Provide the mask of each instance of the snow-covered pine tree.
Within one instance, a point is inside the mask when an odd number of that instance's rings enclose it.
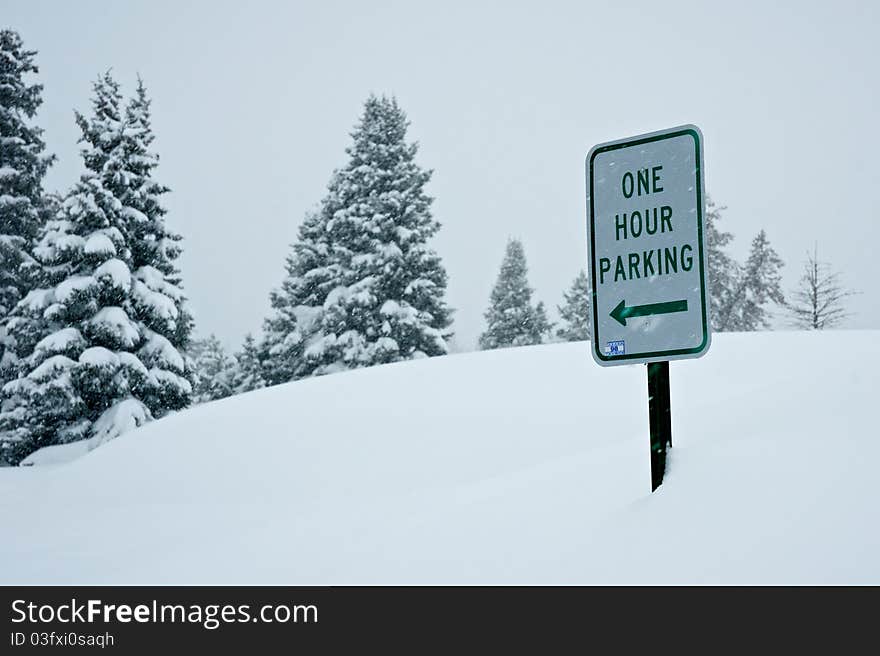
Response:
[[[29,82],[28,75],[39,73],[34,58],[37,52],[26,50],[18,33],[3,28],[0,32],[0,386],[14,375],[13,369],[17,357],[14,343],[9,343],[4,324],[7,316],[32,287],[36,273],[32,256],[34,242],[48,217],[42,185],[43,178],[54,157],[43,153],[42,129],[30,124],[42,102],[42,85]]]
[[[743,268],[743,278],[747,293],[742,317],[744,330],[755,330],[769,328],[771,315],[768,306],[771,302],[781,307],[785,307],[785,298],[781,286],[781,269],[785,264],[770,244],[765,231],[761,230],[752,241],[749,256]]]
[[[198,404],[227,397],[233,394],[232,382],[234,371],[234,362],[215,335],[211,333],[207,338],[191,340],[188,354],[192,361],[195,383],[193,395],[193,403]]]
[[[34,253],[41,265],[39,287],[34,289],[16,306],[8,321],[8,329],[22,358],[17,367],[18,377],[3,387],[4,412],[0,415],[0,425],[7,459],[16,463],[36,449],[56,443],[73,441],[87,437],[97,416],[89,412],[89,401],[103,406],[102,411],[112,406],[101,402],[104,387],[114,397],[120,360],[111,348],[90,348],[95,337],[133,347],[136,329],[120,305],[129,272],[124,260],[129,257],[120,214],[121,204],[104,183],[122,170],[120,161],[111,157],[122,139],[119,87],[107,76],[94,85],[94,117],[90,123],[77,114],[85,142],[82,153],[88,169],[65,202],[65,211],[48,223]],[[126,357],[125,366],[133,376],[146,380],[145,370]],[[120,386],[128,381],[124,374],[118,380]],[[106,297],[113,298],[108,308],[103,301]],[[146,419],[146,409],[138,409]]]
[[[339,266],[334,262],[335,254],[324,227],[327,222],[323,211],[308,214],[299,229],[298,237],[285,261],[286,275],[279,289],[271,291],[269,298],[274,312],[264,321],[264,336],[259,345],[260,358],[264,363],[264,375],[269,385],[281,384],[308,375],[309,369],[304,361],[304,353],[307,337],[320,330],[323,305],[339,274]],[[324,206],[329,201],[325,197]]]
[[[350,161],[333,176],[319,210],[305,219],[287,262],[287,276],[280,289],[271,295],[274,315],[266,321],[264,350],[268,382],[273,384],[307,376],[408,359],[446,354],[451,312],[444,301],[447,276],[439,257],[427,244],[440,227],[429,212],[432,199],[423,190],[432,174],[416,165],[417,144],[406,142],[407,118],[394,99],[370,96],[352,135],[354,143],[346,150]]]
[[[722,324],[721,318],[732,316],[730,305],[740,273],[738,264],[725,250],[734,238],[731,232],[721,231],[718,224],[725,206],[719,206],[709,197],[707,201],[705,228],[705,248],[706,246],[710,303],[709,313],[713,331],[734,330]]]
[[[552,327],[547,318],[542,301],[533,307],[531,300],[533,290],[529,287],[527,277],[527,264],[522,243],[515,239],[510,239],[507,244],[505,254],[497,281],[491,293],[489,307],[484,315],[487,321],[487,330],[479,337],[479,345],[482,350],[542,343],[549,334]]]
[[[155,138],[151,125],[150,101],[142,80],[139,76],[136,91],[127,106],[121,147],[125,173],[118,194],[123,206],[122,210],[131,251],[132,279],[131,297],[137,317],[142,323],[143,346],[139,355],[145,365],[152,372],[155,384],[148,387],[144,399],[154,417],[159,418],[168,411],[186,407],[190,402],[192,377],[182,358],[190,338],[193,322],[188,310],[176,261],[181,252],[181,236],[168,228],[165,219],[167,211],[161,204],[161,196],[170,190],[155,180],[153,174],[160,157],[150,149]]]
[[[119,87],[108,72],[94,84],[93,114],[89,119],[77,114],[82,136],[85,172],[66,199],[61,213],[47,224],[34,254],[41,264],[39,287],[31,291],[16,307],[7,325],[10,333],[29,355],[19,360],[18,377],[3,388],[4,411],[0,416],[0,426],[11,461],[16,462],[39,447],[94,437],[99,444],[151,419],[188,405],[191,386],[185,375],[184,359],[168,336],[175,333],[176,288],[166,281],[142,280],[131,273],[137,269],[132,244],[139,160],[128,141],[141,138],[122,113]]]
[[[741,268],[730,294],[726,299],[718,318],[718,323],[722,330],[741,331],[753,331],[770,327],[770,313],[768,306],[771,301],[781,306],[785,305],[784,295],[781,288],[781,275],[780,270],[784,263],[771,246],[764,230],[761,230],[752,242],[748,259]]]
[[[591,291],[588,279],[584,270],[581,270],[574,280],[569,290],[564,293],[564,305],[558,307],[562,325],[556,330],[556,336],[563,341],[578,341],[589,340],[591,335]]]
[[[267,385],[263,375],[263,366],[260,354],[260,350],[253,336],[249,333],[245,338],[242,350],[235,355],[235,362],[233,366],[230,384],[233,394],[239,394],[262,388]]]

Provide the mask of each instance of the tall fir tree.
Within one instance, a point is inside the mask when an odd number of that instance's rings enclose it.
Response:
[[[542,301],[532,306],[532,297],[533,289],[528,285],[527,274],[527,264],[522,243],[515,239],[510,239],[507,244],[505,254],[497,281],[491,293],[489,307],[485,314],[488,329],[479,337],[479,345],[482,350],[537,344],[542,343],[553,328],[547,319]]]
[[[556,331],[557,338],[564,341],[580,341],[589,340],[592,332],[591,315],[591,288],[585,271],[581,270],[574,280],[569,290],[564,293],[564,304],[558,308],[562,324]]]
[[[125,172],[119,191],[131,251],[132,283],[132,304],[140,322],[146,349],[141,355],[146,366],[156,374],[156,384],[145,389],[145,401],[154,417],[159,418],[169,411],[186,407],[190,402],[192,375],[185,367],[179,367],[181,354],[186,351],[193,326],[177,263],[180,254],[182,237],[167,226],[165,218],[167,212],[160,198],[171,190],[154,179],[154,171],[159,163],[159,156],[151,149],[155,138],[151,124],[151,103],[142,79],[138,77],[135,93],[127,105],[121,146]],[[190,391],[180,378],[181,375],[190,383]],[[168,361],[169,347],[176,353]],[[173,375],[162,373],[170,370]]]
[[[432,174],[416,165],[417,144],[406,142],[407,119],[394,98],[369,96],[363,114],[352,135],[353,143],[346,151],[350,161],[333,175],[319,210],[307,217],[300,229],[299,238],[287,260],[287,276],[280,289],[271,294],[274,313],[266,322],[263,352],[268,383],[274,384],[299,378],[372,365],[447,353],[451,312],[444,300],[447,276],[439,257],[427,244],[441,227],[429,211],[433,199],[424,190]]]
[[[147,208],[159,192],[150,180],[155,161],[144,144],[151,142],[150,130],[135,120],[136,112],[123,112],[118,85],[108,72],[94,84],[93,113],[89,119],[77,113],[85,171],[66,199],[61,212],[47,224],[34,254],[39,263],[39,284],[17,306],[7,325],[25,357],[20,360],[16,379],[3,387],[4,411],[0,416],[0,427],[8,459],[16,462],[39,447],[93,437],[100,443],[154,418],[189,405],[191,390],[184,359],[176,345],[183,294],[170,278],[134,255],[143,248],[137,226],[153,217],[161,223],[161,213]]]
[[[710,196],[707,200],[705,228],[705,240],[710,300],[709,313],[714,331],[722,331],[727,328],[721,322],[722,316],[729,316],[729,308],[740,273],[738,264],[725,250],[733,240],[733,234],[722,230],[718,225],[726,206],[717,206]]]
[[[781,306],[785,305],[784,293],[781,288],[781,269],[784,263],[770,244],[765,231],[761,230],[752,242],[748,259],[741,268],[732,288],[727,296],[718,316],[718,324],[722,330],[735,331],[752,331],[769,328],[771,315],[769,307],[771,302]]]
[[[50,202],[44,197],[42,181],[55,156],[44,154],[45,145],[42,139],[42,130],[31,122],[42,102],[42,85],[30,81],[29,76],[39,72],[34,60],[37,53],[26,49],[18,32],[3,28],[0,32],[0,387],[13,375],[18,351],[13,339],[7,333],[4,322],[15,306],[35,284],[34,278],[36,274],[32,252],[40,230],[47,220]]]

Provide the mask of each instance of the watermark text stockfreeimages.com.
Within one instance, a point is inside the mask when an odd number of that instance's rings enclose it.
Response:
[[[208,630],[214,630],[224,624],[252,622],[273,623],[318,623],[318,607],[313,604],[268,604],[253,608],[248,604],[174,604],[160,603],[156,600],[141,604],[114,604],[95,599],[80,601],[74,598],[67,602],[58,604],[44,603],[39,604],[22,599],[15,600],[11,603],[12,623],[44,624],[55,623],[86,624],[100,622],[108,624],[117,623],[181,623],[198,624]]]

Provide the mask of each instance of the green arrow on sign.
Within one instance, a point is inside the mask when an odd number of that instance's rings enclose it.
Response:
[[[626,326],[626,319],[645,316],[673,313],[687,311],[688,307],[687,300],[682,300],[626,307],[624,299],[611,311],[610,316],[620,323],[621,325]]]

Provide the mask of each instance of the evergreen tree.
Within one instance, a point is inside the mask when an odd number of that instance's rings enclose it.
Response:
[[[258,346],[252,335],[247,334],[241,351],[235,355],[235,362],[232,368],[230,385],[233,394],[240,394],[265,387],[266,383],[263,374],[263,367]]]
[[[749,258],[741,269],[718,317],[718,324],[721,330],[742,331],[753,331],[770,327],[770,314],[767,306],[771,302],[784,306],[785,301],[781,286],[781,268],[784,264],[770,244],[765,232],[761,230],[752,241]]]
[[[84,173],[67,198],[59,215],[49,221],[34,252],[39,264],[39,284],[18,304],[7,325],[20,353],[29,353],[18,362],[17,378],[3,388],[4,408],[0,421],[9,460],[17,463],[30,452],[44,446],[92,437],[99,443],[189,403],[191,385],[186,376],[186,363],[172,339],[179,331],[181,291],[165,275],[134,258],[140,249],[135,223],[144,220],[141,200],[151,196],[149,156],[133,145],[149,139],[122,111],[118,86],[108,72],[94,84],[93,115],[88,119],[77,113],[77,121],[82,131]]]
[[[192,340],[189,353],[192,363],[195,381],[193,396],[193,402],[197,404],[228,397],[234,393],[232,384],[234,363],[215,335],[211,334],[207,338]]]
[[[132,300],[136,314],[143,324],[143,336],[147,342],[154,339],[163,344],[162,348],[154,347],[141,354],[147,367],[156,372],[170,368],[164,353],[169,344],[177,354],[172,357],[173,363],[179,363],[179,354],[185,352],[189,341],[193,323],[182,287],[181,278],[176,262],[181,252],[181,236],[168,228],[165,219],[167,211],[161,204],[161,196],[169,192],[169,188],[157,182],[152,176],[160,158],[150,149],[155,138],[151,125],[150,99],[139,76],[136,91],[126,108],[125,123],[121,145],[125,174],[118,191],[130,246],[132,273]],[[189,406],[192,380],[190,371],[171,366],[174,376],[160,375],[156,384],[144,390],[149,395],[144,399],[156,419],[169,411]],[[191,386],[183,384],[178,375],[186,377]]]
[[[510,239],[507,244],[506,251],[497,281],[491,293],[489,307],[484,316],[488,322],[487,330],[479,337],[479,345],[482,350],[542,343],[549,334],[552,327],[547,319],[543,303],[532,306],[531,299],[533,290],[529,287],[527,279],[527,265],[522,243],[518,240]]]
[[[713,330],[722,331],[729,328],[723,325],[722,318],[730,316],[732,312],[731,304],[740,274],[739,265],[724,249],[733,241],[733,234],[720,230],[718,223],[721,218],[721,213],[727,207],[716,205],[711,198],[707,198],[707,208],[704,227],[710,301],[710,316]]]
[[[788,308],[795,326],[806,329],[819,330],[836,326],[849,316],[843,302],[845,298],[856,293],[841,286],[839,273],[832,271],[830,264],[819,260],[817,244],[812,253],[808,252],[803,272]]]
[[[25,49],[20,36],[14,31],[3,28],[0,32],[0,386],[12,376],[18,350],[6,331],[4,322],[15,306],[33,286],[35,273],[32,252],[34,242],[47,218],[47,202],[43,195],[42,180],[54,157],[43,154],[42,130],[30,124],[42,102],[42,85],[28,82],[27,75],[39,73],[34,60],[36,52]]]
[[[265,324],[266,337],[262,347],[268,382],[273,384],[307,376],[446,353],[451,313],[444,300],[447,277],[438,255],[426,245],[440,227],[429,212],[432,199],[423,191],[432,174],[416,165],[417,144],[405,141],[408,121],[395,100],[370,96],[352,135],[353,143],[346,151],[350,158],[346,166],[334,174],[318,211],[308,216],[299,231],[299,238],[287,260],[287,277],[271,298],[274,313]]]
[[[562,324],[556,332],[557,337],[564,341],[581,341],[590,339],[592,329],[591,322],[591,297],[592,293],[586,273],[582,269],[574,280],[569,290],[564,295],[564,305],[558,307]]]
[[[303,358],[308,336],[319,333],[323,311],[323,303],[335,286],[334,282],[340,272],[339,267],[332,262],[335,253],[323,229],[321,213],[310,213],[299,228],[299,238],[286,258],[286,276],[280,288],[270,293],[270,300],[274,313],[266,319],[264,326],[264,337],[259,346],[261,360],[265,363],[264,374],[269,385],[281,384],[309,375],[310,370]]]

